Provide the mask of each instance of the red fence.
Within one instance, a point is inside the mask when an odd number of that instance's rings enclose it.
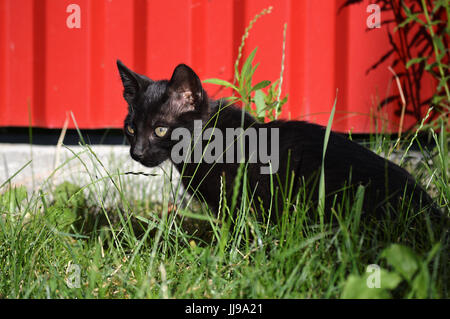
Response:
[[[254,80],[276,80],[280,76],[284,23],[287,23],[285,67],[283,78],[283,95],[288,94],[288,102],[283,112],[283,118],[308,120],[326,124],[338,88],[337,111],[333,128],[342,131],[365,132],[374,131],[374,117],[385,116],[388,130],[397,130],[398,118],[393,115],[393,105],[377,113],[374,108],[379,101],[397,90],[388,70],[391,60],[387,60],[367,75],[366,70],[390,48],[385,28],[367,31],[368,1],[340,10],[343,0],[144,0],[0,0],[0,126],[28,126],[31,120],[33,126],[52,128],[62,127],[68,111],[72,111],[80,128],[120,128],[126,112],[126,105],[121,96],[122,90],[115,63],[118,58],[131,68],[154,79],[169,78],[176,64],[183,62],[192,66],[202,79],[215,77],[231,80],[238,49],[245,28],[253,17],[264,8],[273,6],[272,13],[258,20],[251,31],[244,51],[244,57],[258,46],[255,62],[261,62]],[[67,9],[70,4],[77,4],[80,9],[80,28],[69,28],[66,21],[73,12]],[[217,86],[207,85],[207,89],[211,96],[219,96]],[[389,18],[387,13],[382,12],[382,20]]]

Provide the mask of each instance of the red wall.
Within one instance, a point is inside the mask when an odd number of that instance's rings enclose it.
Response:
[[[264,8],[273,5],[273,12],[257,21],[250,33],[244,52],[244,56],[258,46],[255,62],[261,62],[254,80],[276,80],[280,73],[284,22],[288,24],[283,94],[288,94],[288,102],[283,113],[283,118],[304,119],[326,124],[338,88],[337,112],[333,128],[342,131],[365,132],[374,131],[374,107],[377,101],[397,91],[387,67],[392,60],[387,61],[367,75],[366,70],[390,48],[385,28],[367,31],[366,20],[369,15],[365,10],[370,1],[338,11],[343,0],[134,0],[0,0],[0,126],[28,126],[31,120],[32,126],[52,128],[62,127],[68,111],[72,111],[80,128],[120,128],[127,109],[121,95],[122,89],[115,62],[119,58],[129,67],[154,79],[168,78],[177,64],[183,62],[192,66],[202,79],[215,77],[231,80],[238,47],[245,28],[253,17]],[[81,9],[81,29],[71,29],[66,26],[67,5],[77,3]],[[396,131],[398,120],[392,113],[394,106],[390,106],[385,113],[387,129]],[[218,97],[221,93],[216,86],[206,85],[209,94]],[[382,20],[389,18],[387,13],[382,13]]]

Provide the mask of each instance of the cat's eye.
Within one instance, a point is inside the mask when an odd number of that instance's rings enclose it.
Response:
[[[129,125],[127,125],[127,130],[129,134],[134,135],[135,132],[133,128]]]
[[[157,127],[155,130],[155,134],[159,137],[164,137],[166,134],[168,130],[168,128],[166,127]]]

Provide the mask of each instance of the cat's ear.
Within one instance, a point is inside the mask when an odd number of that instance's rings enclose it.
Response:
[[[123,96],[126,101],[130,104],[132,103],[140,91],[146,88],[150,84],[151,80],[133,71],[128,68],[119,60],[117,60],[117,65],[119,72],[124,88]]]
[[[205,96],[200,80],[196,73],[188,66],[184,64],[179,64],[175,69],[171,78],[169,82],[169,94],[176,94],[177,98],[181,100],[183,106],[189,110],[197,109],[203,104]]]

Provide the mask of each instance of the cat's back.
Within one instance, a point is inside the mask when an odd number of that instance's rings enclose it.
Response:
[[[394,163],[376,154],[362,145],[350,140],[342,134],[331,131],[326,147],[325,160],[325,169],[331,179],[335,178],[343,180],[348,177],[351,170],[354,179],[365,182],[370,180],[385,184],[384,183],[387,177],[390,184],[406,185],[404,183],[414,183],[414,178],[405,170]],[[318,170],[321,167],[324,149],[324,143],[326,128],[317,124],[301,121],[286,121],[278,120],[264,124],[264,127],[271,128],[278,128],[280,140],[280,154],[286,154],[290,153],[292,163],[299,163],[299,169],[302,174],[308,174]]]
[[[291,167],[288,169],[293,169],[303,176],[315,173],[321,167],[323,155],[326,128],[320,125],[303,121],[297,121],[277,120],[266,123],[257,122],[250,114],[233,105],[225,105],[223,101],[219,101],[213,108],[213,114],[219,114],[218,121],[214,121],[214,116],[211,122],[222,128],[231,127],[239,127],[243,124],[244,128],[252,127],[258,130],[262,128],[268,129],[268,135],[267,144],[271,143],[270,135],[276,130],[278,135],[277,148],[270,147],[270,149],[278,149],[281,170],[286,170],[287,161]],[[376,154],[362,145],[350,140],[342,134],[331,131],[326,148],[325,167],[329,180],[341,181],[347,179],[351,170],[354,179],[365,183],[369,181],[385,185],[386,175],[389,183],[398,187],[407,183],[414,183],[414,179],[407,171],[390,161]]]

